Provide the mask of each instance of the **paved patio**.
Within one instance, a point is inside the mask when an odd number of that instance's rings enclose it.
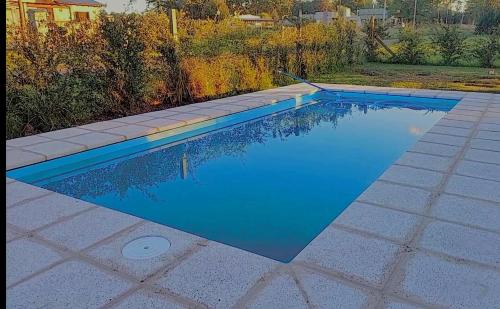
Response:
[[[461,99],[459,103],[374,183],[290,263],[285,264],[134,217],[7,178],[7,308],[229,308],[500,308],[500,94],[491,94],[335,85],[322,85],[331,89]],[[7,170],[22,166],[260,106],[311,92],[313,88],[304,84],[290,86],[41,134],[7,141]],[[172,246],[165,254],[153,259],[138,261],[124,258],[120,250],[129,241],[144,235],[160,235],[170,239]]]

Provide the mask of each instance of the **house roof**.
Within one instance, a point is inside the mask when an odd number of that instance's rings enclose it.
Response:
[[[105,6],[105,4],[92,0],[56,0],[54,1],[58,4],[71,5],[92,6],[101,7]]]

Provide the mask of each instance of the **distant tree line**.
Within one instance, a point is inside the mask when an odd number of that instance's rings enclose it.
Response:
[[[270,16],[276,19],[282,19],[293,15],[297,16],[300,9],[304,14],[322,11],[336,11],[340,6],[349,7],[354,14],[358,9],[375,7],[380,8],[384,6],[384,1],[380,0],[375,6],[372,0],[314,0],[310,1],[302,0],[146,0],[151,10],[168,10],[173,8],[184,11],[190,18],[201,19],[213,18],[211,19],[222,18],[236,14],[249,14]],[[416,17],[418,22],[443,23],[448,24],[464,23],[477,25],[486,14],[490,22],[499,24],[500,8],[500,1],[496,0],[387,0],[385,3],[390,16],[395,16],[407,20],[413,20],[415,1],[417,2]]]

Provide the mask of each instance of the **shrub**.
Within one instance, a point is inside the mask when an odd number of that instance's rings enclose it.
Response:
[[[475,29],[476,34],[493,34],[499,29],[500,25],[500,9],[491,8],[491,9],[486,10],[480,17]]]
[[[462,56],[464,52],[464,46],[463,42],[465,38],[459,30],[457,26],[451,25],[444,25],[437,29],[433,38],[433,42],[436,46],[442,57],[444,65],[448,65],[455,64]]]
[[[258,59],[255,66],[248,57],[241,55],[223,54],[209,59],[195,57],[184,59],[183,63],[183,67],[188,73],[188,85],[190,92],[194,99],[198,101],[204,99],[218,97],[227,94],[235,94],[244,91],[249,91],[268,88],[272,86],[270,73],[265,66],[262,58]]]
[[[476,43],[472,51],[474,56],[478,59],[481,66],[487,68],[493,68],[495,60],[500,51],[500,37],[497,35],[488,35],[490,36],[485,36],[477,38]]]
[[[145,93],[146,85],[145,58],[144,57],[145,45],[141,38],[140,31],[141,20],[139,14],[113,14],[111,18],[102,17],[100,31],[106,43],[106,51],[104,55],[104,59],[106,63],[107,75],[109,79],[109,90],[114,100],[118,103],[119,113],[126,114],[136,112],[144,108],[142,99]]]
[[[425,51],[421,34],[415,30],[410,28],[403,28],[400,33],[400,41],[397,47],[396,55],[393,60],[397,63],[412,64],[420,64],[424,63],[425,55]]]
[[[24,33],[14,32],[9,33],[6,69],[6,132],[7,138],[11,138],[26,135],[62,128],[76,124],[81,124],[100,117],[113,108],[107,92],[106,77],[106,72],[101,58],[103,45],[102,38],[96,33],[92,27],[70,27],[63,29],[53,25],[49,25],[49,32],[46,36],[33,32]]]
[[[187,19],[184,14],[179,17],[179,40],[174,40],[169,31],[169,17],[163,12],[148,12],[143,14],[114,14],[102,17],[96,22],[89,24],[69,24],[62,28],[50,24],[48,34],[9,32],[7,43],[7,94],[6,109],[7,137],[10,138],[83,124],[88,122],[143,112],[157,108],[182,104],[189,102],[268,88],[276,84],[287,84],[292,81],[277,73],[277,69],[283,69],[298,74],[301,68],[307,73],[319,74],[339,69],[361,61],[362,47],[355,26],[344,18],[327,25],[313,23],[302,25],[300,35],[297,27],[277,27],[270,29],[261,29],[249,27],[239,20],[230,18],[217,21]],[[202,4],[197,0],[192,4]]]

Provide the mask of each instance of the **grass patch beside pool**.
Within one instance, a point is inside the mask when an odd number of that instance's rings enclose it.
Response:
[[[472,67],[462,67],[419,65],[410,65],[375,63],[367,63],[365,64],[353,67],[350,71],[341,72],[337,72],[309,77],[311,81],[316,82],[348,84],[378,86],[412,88],[453,90],[489,92],[500,93],[500,73],[499,69],[494,69],[495,74],[490,74],[491,69]]]

